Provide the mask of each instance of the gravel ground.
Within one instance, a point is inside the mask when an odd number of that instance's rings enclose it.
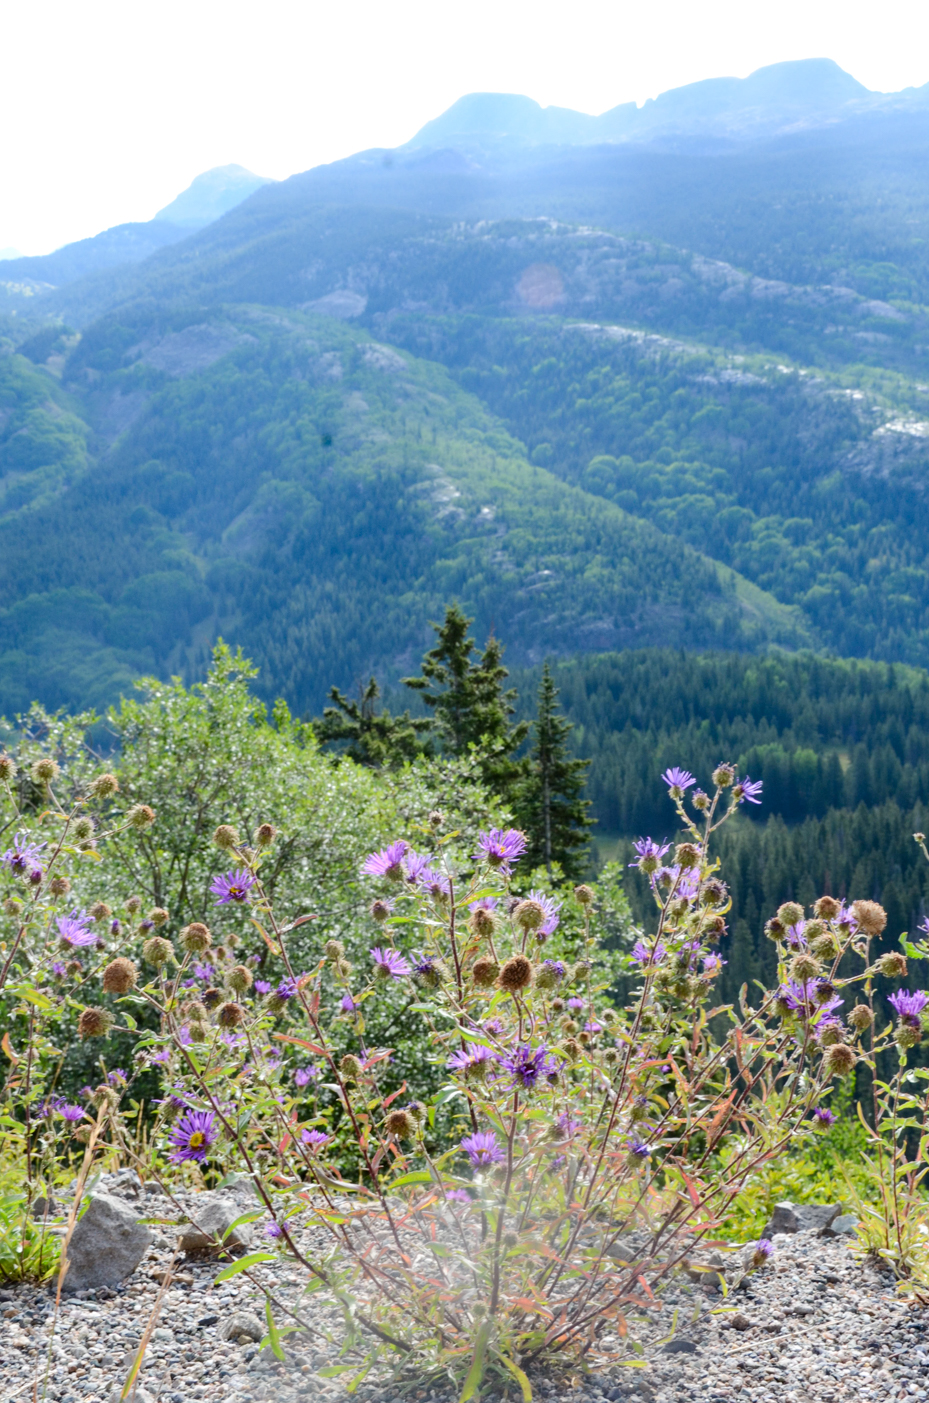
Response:
[[[644,1341],[645,1368],[614,1367],[604,1374],[534,1379],[534,1396],[556,1403],[591,1403],[595,1400],[641,1399],[648,1403],[768,1403],[847,1400],[926,1399],[929,1394],[929,1313],[898,1300],[891,1277],[851,1258],[848,1238],[831,1239],[804,1232],[776,1237],[772,1259],[727,1298],[717,1289],[678,1278],[646,1323],[630,1320],[630,1334]],[[348,1399],[340,1382],[320,1379],[316,1371],[334,1360],[334,1348],[321,1337],[294,1346],[284,1367],[244,1336],[228,1341],[222,1335],[236,1312],[260,1312],[260,1295],[243,1276],[215,1285],[216,1265],[180,1265],[181,1276],[164,1294],[160,1314],[141,1377],[141,1388],[158,1403],[217,1400],[221,1403],[288,1403]],[[114,1403],[160,1288],[153,1276],[171,1260],[171,1246],[162,1238],[124,1288],[93,1298],[65,1298],[49,1351],[54,1297],[29,1286],[0,1292],[0,1401],[32,1403],[37,1356],[48,1361],[48,1388],[36,1396],[60,1403]],[[384,1383],[362,1385],[354,1396],[364,1403],[402,1403],[403,1398],[444,1403],[449,1396],[438,1390],[414,1389],[406,1395]],[[280,1295],[294,1297],[302,1284],[302,1274],[274,1264],[274,1285]],[[327,1321],[313,1305],[311,1320],[325,1330]]]

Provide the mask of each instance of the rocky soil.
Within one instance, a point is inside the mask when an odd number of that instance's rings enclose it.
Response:
[[[614,1367],[596,1375],[534,1379],[534,1394],[548,1403],[595,1403],[628,1399],[651,1403],[759,1403],[855,1400],[926,1399],[929,1392],[929,1311],[900,1301],[890,1275],[852,1259],[849,1236],[823,1237],[817,1227],[773,1236],[775,1250],[768,1262],[727,1295],[714,1285],[680,1276],[646,1322],[630,1321],[630,1332],[644,1342],[643,1367]],[[318,1370],[336,1361],[336,1347],[325,1338],[339,1323],[310,1301],[301,1313],[316,1333],[288,1338],[286,1365],[258,1347],[264,1332],[261,1292],[242,1275],[218,1284],[216,1263],[180,1260],[174,1280],[164,1293],[137,1394],[137,1403],[266,1403],[348,1399],[342,1381],[320,1378]],[[55,1320],[54,1295],[28,1286],[0,1292],[0,1397],[3,1403],[32,1403],[34,1379],[48,1379],[35,1396],[59,1403],[115,1403],[162,1286],[158,1279],[173,1257],[175,1239],[159,1233],[131,1277],[120,1286],[67,1295]],[[364,1403],[452,1403],[442,1390],[414,1388],[406,1392],[383,1380],[361,1385],[354,1396]],[[301,1272],[277,1261],[268,1276],[280,1296],[295,1302],[303,1284]],[[246,1187],[235,1191],[243,1210],[255,1204]]]

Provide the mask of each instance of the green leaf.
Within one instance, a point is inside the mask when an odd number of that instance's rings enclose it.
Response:
[[[501,1355],[501,1359],[505,1366],[512,1374],[519,1384],[522,1392],[523,1403],[531,1403],[532,1397],[532,1391],[530,1383],[525,1373],[515,1362],[505,1355]]]
[[[275,1254],[263,1251],[257,1251],[240,1258],[217,1274],[215,1281],[224,1281],[241,1272],[253,1266],[263,1262],[275,1260]]]
[[[384,1192],[388,1193],[395,1189],[405,1185],[420,1183],[429,1183],[432,1179],[431,1173],[427,1171],[414,1171],[403,1175],[396,1179],[386,1186]]]
[[[258,1220],[264,1216],[264,1211],[260,1209],[256,1209],[246,1212],[235,1219],[223,1233],[223,1241],[226,1241],[239,1225],[252,1223]]]
[[[19,996],[31,1003],[42,1011],[50,1011],[54,1008],[52,1002],[45,996],[38,991],[27,986],[21,986],[17,991]]]
[[[286,1360],[281,1346],[280,1335],[273,1319],[271,1308],[270,1299],[266,1297],[265,1303],[266,1315],[269,1329],[268,1338],[272,1351],[277,1359],[282,1363]]]
[[[458,1403],[467,1403],[476,1393],[483,1377],[485,1352],[492,1328],[492,1321],[486,1320],[480,1328],[475,1342],[473,1358]]]
[[[337,1377],[346,1372],[353,1372],[357,1366],[353,1364],[346,1365],[328,1366],[316,1371],[317,1377],[330,1378]]]

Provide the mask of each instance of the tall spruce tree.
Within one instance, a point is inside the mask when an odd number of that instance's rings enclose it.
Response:
[[[472,621],[455,603],[447,607],[442,625],[433,625],[437,635],[436,645],[423,657],[420,676],[403,679],[405,685],[416,691],[433,714],[435,734],[448,754],[467,755],[473,746],[478,756],[482,779],[492,791],[511,801],[527,769],[515,756],[530,730],[527,721],[512,725],[516,689],[503,689],[508,672],[502,663],[503,646],[492,634],[482,653],[477,651],[474,638],[467,634]]]
[[[528,772],[516,801],[516,814],[529,840],[526,867],[546,865],[550,875],[556,862],[568,879],[576,880],[584,876],[588,864],[585,856],[592,822],[588,815],[590,804],[583,796],[590,761],[571,757],[567,742],[574,725],[564,717],[558,704],[558,692],[546,661],[539,688],[537,717],[532,726],[533,743],[528,760]]]
[[[406,712],[396,717],[388,711],[378,711],[376,703],[381,691],[373,676],[356,701],[347,697],[334,685],[330,690],[330,698],[335,705],[324,708],[323,718],[313,724],[319,742],[347,742],[346,752],[350,758],[363,765],[375,768],[392,768],[430,751],[429,741],[424,738],[432,728],[432,718],[413,718]]]

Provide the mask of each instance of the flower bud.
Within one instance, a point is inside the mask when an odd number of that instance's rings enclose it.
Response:
[[[96,777],[89,786],[89,794],[99,799],[109,798],[119,791],[119,784],[116,776],[111,773],[105,773]]]
[[[221,1005],[218,1011],[217,1018],[218,1023],[222,1028],[231,1029],[237,1027],[244,1021],[245,1015],[244,1011],[239,1003],[227,1002]]]
[[[852,1071],[858,1060],[854,1048],[844,1043],[837,1043],[825,1049],[824,1062],[827,1071],[832,1075],[843,1076]]]
[[[545,918],[545,913],[543,907],[537,900],[527,899],[518,903],[513,912],[513,918],[515,922],[522,930],[527,931],[537,930]]]
[[[372,903],[369,909],[369,913],[374,920],[380,924],[387,920],[391,913],[392,909],[391,903],[382,899],[376,899]]]
[[[706,812],[711,806],[711,801],[708,795],[700,789],[696,789],[692,796],[692,802],[694,807],[700,812]]]
[[[169,912],[163,908],[155,907],[148,912],[148,919],[156,929],[167,923],[169,919]]]
[[[153,936],[144,942],[142,949],[143,959],[149,964],[157,968],[164,966],[174,953],[171,943],[167,940],[159,936]]]
[[[60,897],[68,894],[71,888],[71,884],[68,877],[58,876],[51,879],[49,883],[49,891],[53,897]]]
[[[183,1002],[178,1009],[178,1017],[181,1021],[204,1022],[208,1021],[208,1010],[198,997]]]
[[[415,1124],[407,1109],[398,1109],[390,1112],[386,1118],[385,1127],[388,1133],[399,1139],[411,1138],[415,1132]]]
[[[893,951],[882,955],[878,961],[878,967],[882,975],[890,978],[907,977],[907,962],[905,957],[902,953]]]
[[[473,983],[480,988],[489,988],[495,983],[500,971],[497,962],[490,957],[482,957],[475,961],[471,971]]]
[[[124,904],[127,912],[131,915],[137,914],[142,905],[142,900],[140,896],[133,895],[126,899]]]
[[[782,904],[777,911],[777,918],[785,929],[797,924],[804,918],[804,908],[798,903],[791,900]]]
[[[136,966],[132,961],[124,957],[117,957],[105,967],[103,975],[103,992],[123,995],[129,992],[137,984],[138,974]]]
[[[21,904],[16,898],[10,897],[4,898],[3,906],[4,914],[12,919],[16,919],[21,914],[22,908]]]
[[[563,1043],[561,1049],[567,1060],[572,1063],[578,1060],[582,1050],[579,1044],[572,1038],[568,1038]]]
[[[594,892],[591,887],[585,884],[581,884],[574,888],[574,895],[575,899],[581,906],[586,907],[593,904],[595,896]]]
[[[800,951],[792,962],[790,969],[791,977],[802,982],[815,977],[822,969],[819,961],[810,951]]]
[[[873,1015],[869,1007],[863,1004],[857,1004],[849,1010],[848,1019],[851,1026],[859,1033],[867,1030],[873,1023]]]
[[[829,931],[825,931],[812,940],[811,947],[814,953],[819,957],[826,960],[832,960],[839,952],[838,946],[834,937]]]
[[[820,1045],[825,1048],[841,1042],[843,1036],[842,1029],[838,1026],[829,1022],[825,1022],[817,1028],[817,1034]]]
[[[150,806],[143,804],[138,804],[131,807],[127,813],[126,818],[130,826],[140,831],[145,830],[155,822],[155,812]]]
[[[0,783],[9,785],[15,777],[18,768],[12,758],[6,754],[0,754]]]
[[[31,764],[30,771],[31,777],[37,784],[48,785],[60,775],[60,768],[56,761],[50,757],[43,757]]]
[[[211,935],[209,930],[203,923],[195,922],[181,930],[181,943],[186,952],[193,954],[200,954],[207,950],[211,943]]]
[[[343,957],[345,952],[343,942],[334,939],[330,939],[325,943],[324,950],[326,957],[334,962],[339,960]]]
[[[615,1067],[619,1061],[619,1053],[617,1048],[613,1047],[609,1047],[603,1052],[602,1057],[603,1063],[608,1067]]]
[[[574,1019],[569,1016],[562,1020],[562,1031],[568,1036],[573,1036],[577,1034],[579,1026]]]
[[[220,848],[224,850],[229,850],[239,846],[240,840],[237,830],[232,825],[222,824],[216,828],[213,837],[214,843]]]
[[[344,959],[340,959],[335,964],[335,971],[339,978],[343,980],[347,980],[353,971],[353,965],[348,961]]]
[[[254,833],[253,839],[255,846],[261,848],[270,846],[274,841],[277,835],[277,829],[271,824],[266,822],[259,825],[256,829]]]
[[[82,1040],[91,1037],[104,1037],[109,1033],[114,1021],[111,1014],[106,1010],[92,1007],[87,1007],[82,1010],[78,1022],[78,1033]]]
[[[528,958],[523,955],[515,955],[506,961],[500,970],[497,981],[499,987],[510,993],[516,993],[526,988],[530,984],[532,977],[532,966]]]
[[[563,1012],[566,1006],[564,999],[560,997],[557,997],[551,1001],[551,1007],[554,1013],[558,1013]]]
[[[66,973],[70,978],[77,978],[83,974],[83,966],[79,960],[71,960],[67,962]]]
[[[209,1033],[209,1027],[205,1022],[193,1021],[188,1026],[188,1031],[192,1042],[197,1043],[202,1043],[207,1040]]]
[[[347,1081],[357,1082],[360,1080],[362,1073],[361,1063],[357,1057],[351,1054],[347,1054],[340,1059],[339,1070],[343,1079]]]
[[[860,930],[866,935],[873,938],[881,934],[887,924],[887,914],[883,907],[876,902],[864,900],[857,900],[852,905],[852,912],[856,919]]]
[[[676,848],[675,855],[676,864],[683,870],[690,870],[698,866],[700,857],[699,850],[693,843],[682,843]]]
[[[79,842],[85,842],[93,837],[95,829],[93,821],[89,816],[84,815],[77,818],[73,823],[71,831],[75,839]]]
[[[89,912],[90,918],[96,922],[108,920],[112,914],[111,908],[105,902],[97,902],[92,905]]]
[[[225,981],[229,988],[240,994],[245,993],[251,986],[253,982],[253,975],[247,967],[241,964],[236,964],[226,974]]]
[[[712,772],[712,779],[715,786],[722,789],[731,786],[735,778],[735,767],[728,763],[722,763]]]

